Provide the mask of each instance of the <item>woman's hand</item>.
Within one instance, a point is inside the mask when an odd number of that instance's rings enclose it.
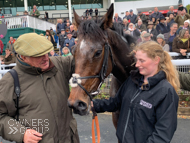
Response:
[[[91,107],[94,107],[93,102],[92,100],[91,103]]]

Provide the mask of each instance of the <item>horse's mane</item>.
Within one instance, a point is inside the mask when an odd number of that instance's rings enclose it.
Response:
[[[93,20],[83,20],[79,27],[78,28],[78,35],[80,35],[84,38],[89,38],[93,41],[103,41],[104,36],[105,34],[103,30],[99,27],[99,23],[102,21],[99,19],[95,19]],[[131,36],[127,34],[126,35],[123,31],[123,27],[122,24],[118,23],[115,23],[115,21],[110,29],[114,31],[125,38],[128,44],[131,45],[132,43],[134,44],[136,43],[135,39]]]
[[[86,39],[87,38],[91,39],[93,41],[103,41],[103,37],[105,37],[104,34],[103,30],[97,25],[99,24],[96,24],[94,20],[83,20],[79,27],[78,28],[78,35],[80,35],[84,38]]]

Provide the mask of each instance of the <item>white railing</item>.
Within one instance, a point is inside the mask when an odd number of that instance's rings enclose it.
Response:
[[[11,29],[20,28],[29,27],[35,29],[46,31],[48,28],[48,31],[51,27],[54,31],[56,29],[56,25],[46,21],[42,20],[41,19],[30,16],[19,16],[15,17],[3,18],[2,21],[7,25],[7,29]]]
[[[176,57],[182,55],[180,53],[174,52],[169,52],[169,53],[171,57]],[[188,59],[190,57],[190,53],[187,53],[186,57],[187,56]]]

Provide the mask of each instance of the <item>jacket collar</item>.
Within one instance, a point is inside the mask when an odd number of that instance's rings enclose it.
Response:
[[[153,76],[148,78],[147,81],[148,79],[148,83],[141,82],[143,81],[141,80],[145,78],[142,77],[144,76],[140,74],[138,69],[136,70],[131,71],[131,76],[132,80],[137,86],[143,90],[149,90],[160,82],[161,80],[166,79],[166,75],[164,71],[159,71],[158,73]]]
[[[18,68],[24,72],[32,75],[39,75],[44,73],[48,73],[49,71],[53,71],[53,73],[56,73],[57,69],[51,60],[50,59],[50,64],[49,68],[45,71],[42,71],[41,68],[33,67],[26,63],[19,57],[17,55],[16,63]]]

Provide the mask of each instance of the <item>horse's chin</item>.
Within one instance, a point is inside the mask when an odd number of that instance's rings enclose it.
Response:
[[[90,112],[91,108],[90,103],[88,107],[86,110],[82,111],[75,109],[73,109],[74,114],[78,114],[82,116],[88,115]]]

